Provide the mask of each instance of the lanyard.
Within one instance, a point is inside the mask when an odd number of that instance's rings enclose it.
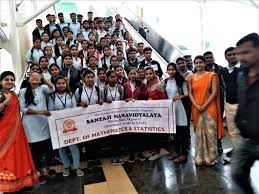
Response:
[[[117,90],[118,86],[116,86],[115,90],[115,94],[113,98],[112,92],[110,86],[108,86],[108,90],[109,89],[112,100],[113,101],[117,100],[116,99],[117,94]]]
[[[91,91],[90,96],[88,94],[84,85],[84,90],[86,94],[88,99],[88,103],[90,104],[91,99],[93,92],[94,86],[93,86]]]
[[[66,103],[67,97],[67,93],[66,93],[65,97],[65,101],[64,103],[58,94],[56,94],[58,98],[64,107],[65,109],[66,107]]]

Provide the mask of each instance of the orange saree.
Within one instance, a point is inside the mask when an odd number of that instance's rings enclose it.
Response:
[[[192,112],[194,128],[196,137],[195,156],[195,162],[198,164],[210,164],[215,161],[218,154],[217,149],[217,139],[223,138],[224,134],[224,129],[221,116],[220,103],[219,85],[218,83],[218,91],[217,95],[204,111],[204,112],[200,113],[196,107],[192,106]],[[215,73],[211,72],[207,72],[201,77],[194,79],[194,75],[189,76],[189,80],[188,80],[191,84],[193,97],[197,105],[203,105],[208,99],[211,94],[212,86],[212,80],[215,79],[219,82],[218,77]]]
[[[19,104],[17,96],[13,91],[12,93],[12,97],[9,105],[5,108],[4,112],[4,116],[0,120],[0,192],[12,192],[17,191],[27,186],[32,186],[37,180],[38,182],[37,172],[34,165],[30,151],[25,133],[22,125],[20,113],[19,108]]]

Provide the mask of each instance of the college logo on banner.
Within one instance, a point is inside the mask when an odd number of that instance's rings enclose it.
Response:
[[[77,131],[76,124],[75,126],[75,121],[71,119],[68,119],[64,121],[63,124],[63,130],[64,128],[63,133],[65,134],[70,132],[74,132]]]

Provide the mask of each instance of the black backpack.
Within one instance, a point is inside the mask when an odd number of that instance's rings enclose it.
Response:
[[[123,86],[119,84],[118,85],[118,89],[120,96],[120,100],[123,100]],[[108,88],[106,84],[104,87],[104,100],[106,103],[107,100]]]
[[[78,89],[79,89],[79,100],[78,104],[82,103],[81,102],[81,98],[83,89],[83,85],[80,85]],[[100,88],[99,87],[95,85],[94,87],[95,87],[98,97],[98,101],[101,99],[100,94]]]

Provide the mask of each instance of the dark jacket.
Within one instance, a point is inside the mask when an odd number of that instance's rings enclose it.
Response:
[[[128,74],[128,73],[131,67],[132,68],[133,67],[138,68],[138,67],[140,63],[136,58],[135,60],[132,64],[128,59],[127,62],[124,68],[127,74]]]
[[[78,70],[73,67],[71,68],[70,77],[69,84],[71,92],[73,92],[73,94],[80,85],[80,74]],[[61,71],[60,74],[61,76],[66,77],[67,77],[68,73],[68,71],[69,69],[64,67]]]
[[[238,87],[237,78],[240,71],[240,68],[234,67],[234,69],[230,74],[228,68],[225,67],[222,72],[222,76],[225,84],[225,90],[226,102],[232,104],[237,104],[237,89]]]
[[[160,65],[157,61],[153,60],[151,61],[151,65],[146,63],[145,60],[146,59],[142,60],[139,66],[140,67],[144,67],[151,66],[152,67],[153,66],[157,68],[154,68],[158,70],[155,70],[156,75],[160,78],[162,77],[163,73],[163,72]]]
[[[50,29],[50,25],[48,24],[44,27],[45,31],[49,34],[50,39],[54,38],[52,37],[51,36]],[[57,29],[58,31],[59,29],[59,31],[62,36],[62,31],[59,25],[57,24],[55,24],[55,25]]]
[[[33,30],[32,35],[34,41],[36,38],[42,39],[41,38],[41,36],[38,28],[37,27]],[[44,27],[43,30],[45,31]]]
[[[259,75],[257,75],[256,79],[252,84],[248,85],[246,80],[247,76],[246,72],[242,71],[239,75],[238,80],[238,102],[239,104],[236,116],[236,122],[238,129],[239,127],[240,132],[243,137],[248,138],[254,141],[259,144],[259,121],[258,117],[259,113]]]

